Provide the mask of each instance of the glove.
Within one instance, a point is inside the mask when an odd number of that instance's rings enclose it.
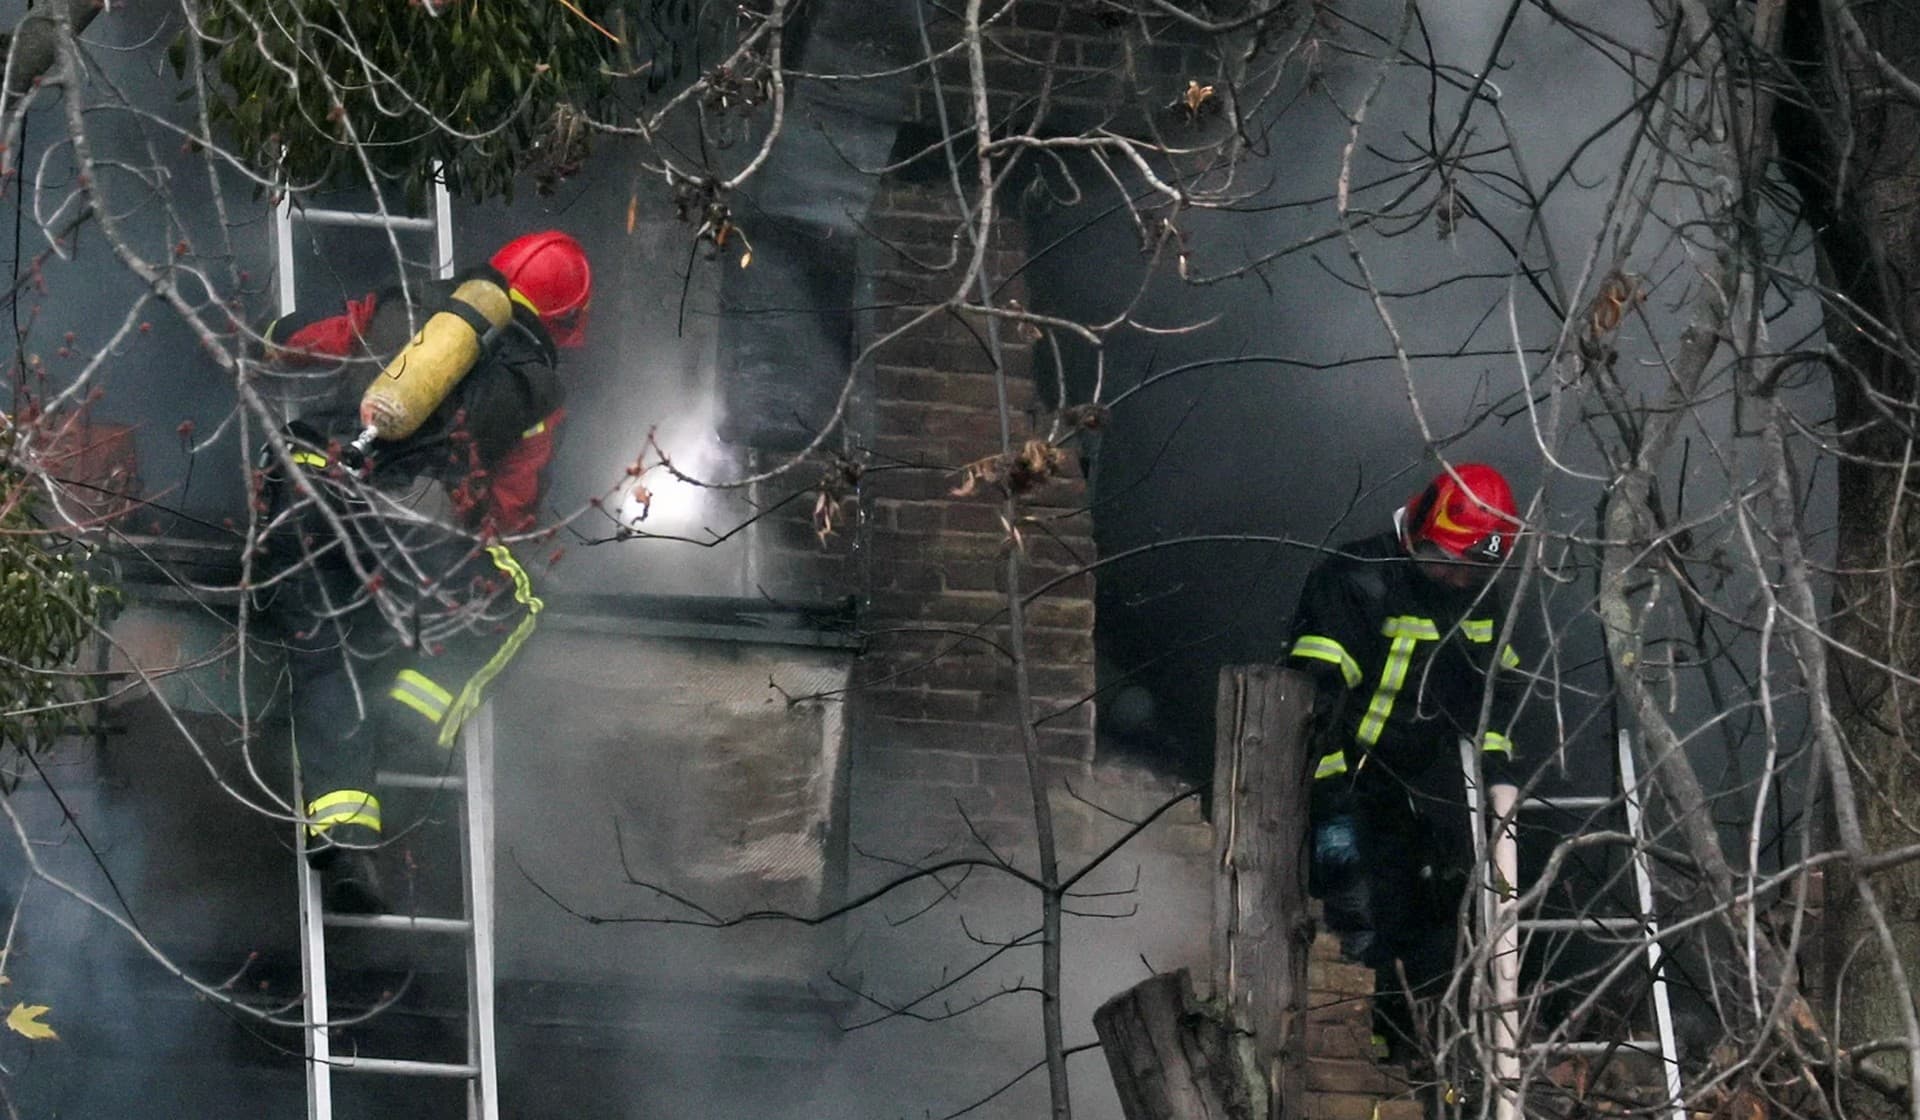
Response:
[[[303,452],[324,457],[327,443],[316,429],[302,421],[296,420],[282,426],[281,434],[297,457]],[[255,466],[262,474],[267,485],[271,487],[281,485],[286,479],[282,472],[283,460],[277,455],[271,442],[263,442],[257,452]]]

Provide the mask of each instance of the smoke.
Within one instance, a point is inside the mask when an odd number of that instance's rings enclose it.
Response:
[[[1631,138],[1634,75],[1595,43],[1658,49],[1658,31],[1633,7],[1585,2],[1552,14],[1524,7],[1504,29],[1505,9],[1439,11],[1425,5],[1360,134],[1351,170],[1352,247],[1340,233],[1335,206],[1351,113],[1376,72],[1372,57],[1328,56],[1321,76],[1259,135],[1260,149],[1237,179],[1256,191],[1236,213],[1181,214],[1194,284],[1147,264],[1133,219],[1095,167],[1062,162],[1021,195],[1030,244],[1047,248],[1025,271],[1037,309],[1084,322],[1133,311],[1098,354],[1109,395],[1190,366],[1119,402],[1093,456],[1101,554],[1205,535],[1290,536],[1301,545],[1213,544],[1165,547],[1100,571],[1102,687],[1144,686],[1165,726],[1161,764],[1200,774],[1211,762],[1215,676],[1220,663],[1278,659],[1300,583],[1322,546],[1376,532],[1434,470],[1429,438],[1454,462],[1484,460],[1506,471],[1523,503],[1541,491],[1540,528],[1589,534],[1605,464],[1585,438],[1569,439],[1527,401],[1542,388],[1540,350],[1556,337],[1562,315],[1578,316],[1609,267],[1655,277],[1688,276],[1696,266],[1679,240],[1647,236],[1624,261],[1606,244],[1580,287]],[[1563,667],[1598,664],[1598,632],[1577,624],[1593,592],[1590,572],[1574,565],[1570,585],[1545,584],[1523,620],[1522,647],[1540,650],[1557,633]],[[1678,336],[1682,309],[1652,305],[1623,331],[1621,370],[1642,392],[1659,392],[1656,341]],[[1372,56],[1388,49],[1400,5],[1345,6],[1337,39]],[[1095,382],[1095,353],[1063,335],[1074,395],[1085,396]],[[1816,308],[1781,308],[1775,335],[1793,338],[1815,327]],[[1715,482],[1687,479],[1686,508],[1708,508],[1727,497]],[[1458,131],[1470,159],[1436,166],[1422,154]],[[1731,431],[1730,404],[1711,401],[1699,411],[1703,433]],[[1656,199],[1663,221],[1683,221],[1693,204],[1677,190]],[[1390,334],[1352,257],[1362,255],[1393,319]],[[1548,725],[1532,737],[1549,758],[1559,731]],[[1250,269],[1263,255],[1293,244],[1309,247]],[[1092,198],[1069,207],[1068,173]],[[1604,681],[1574,673],[1568,683],[1604,691]],[[1815,494],[1814,520],[1830,507],[1824,488]]]
[[[691,229],[677,221],[658,186],[606,174],[571,181],[551,199],[506,209],[496,206],[466,207],[455,221],[463,259],[482,259],[504,240],[533,229],[560,228],[582,240],[593,268],[595,292],[584,347],[560,353],[566,400],[555,459],[547,473],[546,519],[564,525],[541,560],[559,552],[542,579],[557,594],[750,595],[749,534],[735,532],[754,513],[747,494],[688,482],[730,479],[741,475],[745,453],[721,440],[724,387],[734,373],[721,370],[719,292],[723,271],[740,269],[739,259],[690,251]],[[598,157],[611,167],[639,158],[632,148],[611,143]]]

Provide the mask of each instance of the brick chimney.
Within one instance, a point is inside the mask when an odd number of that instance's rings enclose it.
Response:
[[[970,477],[966,465],[991,460],[1002,452],[1000,398],[1004,386],[1014,448],[1047,435],[1051,415],[1035,401],[1032,334],[1005,320],[992,330],[983,317],[942,312],[879,349],[873,358],[870,408],[872,464],[863,480],[867,586],[863,628],[870,636],[852,704],[856,779],[875,816],[867,823],[894,836],[956,836],[955,804],[964,806],[975,824],[1012,842],[1031,836],[1032,821],[1019,720],[1034,720],[1041,750],[1060,771],[1084,773],[1093,756],[1093,577],[1078,571],[1095,559],[1085,485],[1071,447],[1058,464],[1058,476],[1022,494],[1020,524],[1006,524],[1002,486]],[[874,338],[905,325],[953,292],[968,257],[964,219],[944,175],[927,182],[895,181],[882,189],[868,223],[874,234],[869,263],[875,277]],[[1007,625],[1007,561],[1016,556],[1022,592],[1049,587],[1027,606],[1025,640],[1034,705],[1019,712]],[[1024,286],[1013,277],[1025,254],[1016,224],[1002,220],[995,228],[987,261],[987,281],[1001,307],[1024,303]]]

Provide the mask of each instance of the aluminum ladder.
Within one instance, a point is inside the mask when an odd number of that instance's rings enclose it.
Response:
[[[451,200],[443,177],[435,175],[430,216],[404,216],[384,210],[368,211],[296,207],[290,192],[283,191],[273,211],[274,278],[278,315],[290,315],[298,305],[294,229],[296,224],[337,227],[388,230],[398,233],[432,233],[434,240],[432,275],[441,280],[454,276]]]
[[[411,789],[458,793],[463,912],[459,917],[330,914],[322,911],[319,878],[304,859],[304,825],[295,825],[304,1006],[303,1027],[309,1120],[334,1120],[332,1078],[337,1072],[465,1080],[468,1120],[499,1120],[495,1022],[493,746],[492,705],[486,702],[468,718],[459,735],[460,772],[426,775],[380,772],[375,790]],[[326,970],[326,934],[329,927],[387,931],[397,935],[456,936],[465,940],[467,984],[467,1060],[463,1063],[431,1062],[389,1057],[343,1056],[333,1054]],[[435,177],[430,216],[300,207],[284,192],[273,211],[274,277],[278,315],[288,315],[298,307],[295,224],[385,230],[398,234],[432,234],[434,245],[431,274],[443,280],[454,275],[450,196],[443,181]]]
[[[1487,1037],[1492,1040],[1496,1073],[1503,1085],[1517,1085],[1523,1054],[1582,1054],[1627,1050],[1658,1056],[1663,1070],[1667,1120],[1687,1120],[1671,1001],[1656,913],[1642,792],[1630,735],[1623,729],[1618,735],[1614,762],[1620,796],[1530,797],[1519,801],[1497,836],[1489,836],[1490,806],[1473,779],[1477,769],[1472,742],[1460,741],[1477,867],[1481,869],[1483,887],[1475,916],[1483,938],[1488,930],[1500,931],[1490,957],[1490,978],[1495,1007],[1487,1013]],[[1638,935],[1645,937],[1644,960],[1650,985],[1655,1037],[1649,1040],[1569,1041],[1522,1044],[1518,1038],[1518,977],[1522,935],[1530,932]],[[1513,825],[1522,813],[1543,811],[1596,813],[1622,808],[1633,847],[1631,858],[1635,915],[1546,918],[1517,916],[1521,888]],[[1498,1120],[1512,1120],[1520,1112],[1511,1092],[1500,1092],[1495,1109]]]
[[[378,1074],[466,1081],[467,1120],[499,1120],[495,1025],[493,745],[492,704],[482,704],[465,722],[459,736],[460,772],[425,775],[381,771],[376,778],[376,791],[408,789],[458,793],[463,912],[459,917],[425,917],[400,914],[360,915],[329,913],[321,908],[320,875],[297,854],[301,952],[304,998],[303,1026],[309,1120],[334,1120],[332,1078],[336,1074]],[[434,1062],[333,1053],[326,967],[326,937],[328,928],[386,931],[401,935],[454,936],[464,939],[467,980],[467,1060],[463,1063]],[[296,854],[304,848],[304,825],[298,825]]]

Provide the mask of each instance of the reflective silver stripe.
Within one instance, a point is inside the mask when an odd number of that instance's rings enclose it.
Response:
[[[447,690],[417,671],[409,669],[400,671],[389,691],[389,697],[415,711],[432,723],[437,725],[445,715],[452,701],[452,696]]]
[[[1363,673],[1355,659],[1334,639],[1319,635],[1303,635],[1295,641],[1290,653],[1295,657],[1321,660],[1338,666],[1349,688],[1356,687],[1363,681]]]
[[[1383,621],[1381,633],[1391,639],[1388,657],[1382,671],[1381,678],[1355,736],[1359,743],[1370,746],[1378,740],[1399,691],[1404,684],[1416,643],[1421,640],[1438,640],[1439,633],[1434,620],[1413,616],[1392,616]]]

